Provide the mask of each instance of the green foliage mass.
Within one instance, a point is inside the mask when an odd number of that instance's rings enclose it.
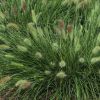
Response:
[[[23,0],[5,0],[0,2],[0,96],[7,100],[99,100],[100,96],[100,5],[99,0],[93,0],[89,1],[85,0],[82,1],[78,0]]]

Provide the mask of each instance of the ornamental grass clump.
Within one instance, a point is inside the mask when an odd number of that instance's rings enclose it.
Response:
[[[15,5],[13,4],[18,4],[17,8],[17,12],[18,16],[13,15],[13,11],[9,12],[12,16],[5,16],[1,12],[2,21],[1,19],[0,25],[3,25],[3,28],[0,29],[0,98],[4,98],[4,100],[63,100],[99,100],[100,96],[100,38],[100,33],[96,31],[100,24],[96,24],[98,19],[99,12],[98,8],[99,8],[98,0],[96,0],[92,6],[87,7],[88,2],[84,6],[78,8],[75,6],[83,2],[88,0],[81,0],[83,1],[77,0],[71,0],[72,2],[67,4],[67,0],[41,0],[43,1],[37,0],[31,0],[33,1],[25,0],[20,0],[21,2],[11,0],[12,2],[9,1],[7,4],[9,9]],[[66,5],[61,3],[66,1]],[[87,10],[83,10],[85,6]]]
[[[14,96],[16,98],[20,94],[20,98],[24,99],[26,97],[33,99],[41,100],[43,96],[44,100],[46,97],[51,98],[62,98],[66,100],[66,98],[69,100],[74,96],[74,98],[82,98],[82,100],[85,100],[85,98],[92,98],[90,99],[95,98],[99,96],[99,67],[96,66],[96,62],[100,62],[100,57],[92,57],[95,53],[98,54],[98,47],[95,51],[95,49],[92,50],[93,46],[92,45],[91,49],[84,45],[83,40],[81,43],[81,38],[77,34],[73,33],[77,38],[73,37],[73,42],[67,34],[65,40],[64,38],[59,36],[59,35],[55,37],[55,35],[51,30],[49,33],[45,33],[45,29],[42,29],[43,35],[43,37],[39,35],[37,31],[38,27],[36,27],[36,33],[34,33],[36,37],[33,37],[33,33],[30,32],[32,31],[27,31],[27,35],[22,36],[24,34],[19,31],[12,31],[15,33],[11,33],[11,31],[7,30],[7,33],[1,35],[3,38],[7,40],[4,44],[0,45],[0,51],[1,59],[0,64],[1,62],[1,68],[0,72],[2,76],[6,76],[10,75],[11,76],[11,80],[7,83],[5,83],[4,88],[0,89],[2,95],[4,95],[1,91],[8,92],[11,87],[15,88],[14,95],[10,94],[9,98]],[[88,55],[87,54],[88,52],[92,52]],[[78,41],[74,40],[78,38]],[[91,89],[91,85],[93,86]],[[13,37],[13,39],[10,38]],[[92,39],[95,37],[91,38]]]

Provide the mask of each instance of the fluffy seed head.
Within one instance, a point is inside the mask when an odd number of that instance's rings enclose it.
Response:
[[[99,68],[98,74],[100,75],[100,70]]]
[[[99,62],[100,62],[100,57],[95,57],[91,59],[91,64],[95,64]]]
[[[10,79],[11,81],[11,77],[10,76],[6,76],[0,79],[0,84],[3,84],[9,81]]]
[[[47,4],[47,0],[42,0],[42,4],[45,5]]]
[[[63,20],[59,20],[58,25],[58,26],[60,29],[64,29],[64,25],[65,27],[64,22]]]
[[[24,41],[25,44],[29,46],[33,45],[32,44],[30,40],[31,39],[25,38]]]
[[[20,67],[24,67],[24,65],[20,63],[12,62],[11,63],[12,66]]]
[[[51,67],[52,66],[55,66],[55,63],[54,62],[50,62]]]
[[[51,71],[47,70],[46,69],[44,73],[47,75],[50,75],[51,73]]]
[[[56,43],[52,43],[52,48],[54,51],[58,51],[59,48],[58,43],[54,42]]]
[[[37,30],[34,26],[34,23],[31,22],[27,24],[27,28],[28,32],[30,32],[32,36],[35,40],[38,40],[38,35]]]
[[[27,52],[28,51],[26,47],[19,45],[17,45],[17,49],[22,52]]]
[[[85,59],[83,58],[79,58],[79,62],[82,63],[86,62],[85,61]]]
[[[21,80],[17,81],[18,82],[14,85],[17,87],[18,87],[22,89],[26,89],[30,87],[31,86],[31,82],[30,82],[27,80]]]
[[[0,10],[0,22],[3,22],[5,20],[5,16]]]
[[[42,52],[36,52],[35,57],[39,59],[41,59],[43,57],[41,53]]]
[[[7,29],[14,29],[18,31],[19,30],[19,26],[17,24],[13,23],[8,23],[7,25]]]
[[[96,46],[92,51],[93,56],[94,55],[96,55],[100,54],[100,46]]]
[[[57,73],[56,77],[57,77],[61,79],[65,78],[66,76],[65,72],[61,71]]]
[[[15,58],[14,55],[10,54],[3,55],[7,58]]]
[[[10,49],[10,47],[8,45],[2,44],[0,46],[1,51],[2,50]]]
[[[59,63],[59,66],[62,68],[66,66],[66,62],[63,60],[62,59]]]
[[[32,20],[34,24],[37,24],[37,20],[35,10],[32,10]]]
[[[73,28],[71,24],[70,24],[68,25],[67,26],[67,32],[70,33],[71,33]]]
[[[25,0],[21,0],[21,8],[24,13],[27,9],[26,1]]]

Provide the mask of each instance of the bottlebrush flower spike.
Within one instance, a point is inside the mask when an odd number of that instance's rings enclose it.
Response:
[[[4,84],[10,80],[11,80],[11,77],[10,76],[6,76],[0,79],[0,85],[3,84]]]
[[[100,54],[100,46],[96,46],[92,51],[92,54],[96,56],[99,56]]]
[[[99,68],[98,74],[100,75],[100,70]]]
[[[79,0],[76,6],[78,8],[76,9],[83,8],[89,6],[89,5],[91,2],[91,0]]]
[[[54,42],[53,44],[52,42],[52,48],[54,51],[58,51],[59,47],[58,43]]]
[[[37,19],[36,14],[34,10],[32,10],[32,20],[34,24],[37,24]]]
[[[63,71],[61,71],[57,73],[56,77],[60,78],[61,79],[65,78],[66,76],[65,72]]]
[[[42,0],[42,4],[45,5],[46,5],[48,1],[46,0]]]
[[[17,87],[18,87],[22,89],[26,89],[30,87],[31,86],[31,82],[27,80],[21,80],[17,81],[18,82],[14,85]]]
[[[37,59],[41,59],[43,57],[41,53],[42,52],[36,52],[35,56]]]
[[[31,33],[32,37],[36,40],[38,40],[38,34],[37,30],[34,26],[34,23],[31,22],[27,24],[27,30]]]
[[[51,71],[47,70],[46,69],[44,73],[47,75],[50,75],[51,73]]]
[[[70,33],[72,32],[73,28],[71,24],[68,24],[67,27],[67,32]]]
[[[13,23],[8,23],[6,27],[8,28],[6,29],[14,29],[18,31],[19,30],[19,26],[17,24]]]
[[[27,52],[28,51],[26,47],[19,45],[17,45],[17,49],[22,52]]]
[[[54,62],[50,62],[51,67],[52,66],[55,66],[55,63]]]
[[[13,66],[20,67],[24,67],[24,65],[20,63],[15,62],[11,62],[12,67]]]
[[[27,9],[26,1],[25,0],[21,0],[21,6],[22,12],[24,12],[25,13]]]
[[[4,55],[6,58],[15,58],[15,56],[9,53]]]
[[[59,63],[59,66],[62,68],[66,66],[66,62],[63,60],[62,59]]]
[[[24,42],[25,44],[29,46],[33,45],[32,44],[30,39],[26,38],[25,37]]]
[[[7,45],[3,44],[0,45],[0,50],[4,50],[9,49],[11,48]]]
[[[79,57],[79,62],[82,63],[86,62],[85,61],[85,60],[82,56],[80,59]]]
[[[0,22],[3,22],[5,19],[5,14],[4,16],[3,12],[0,11]]]
[[[69,2],[68,0],[63,0],[61,4],[63,6],[67,5]]]
[[[93,57],[91,60],[91,64],[95,64],[99,62],[100,62],[100,57]]]
[[[59,20],[58,22],[58,26],[61,30],[64,29],[65,25],[63,20]]]
[[[15,4],[12,9],[13,14],[16,16],[18,15],[17,6]]]

